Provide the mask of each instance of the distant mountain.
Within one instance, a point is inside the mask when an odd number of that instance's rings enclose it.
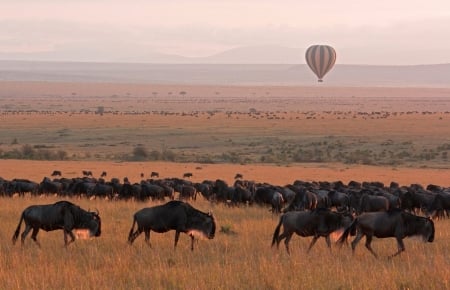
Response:
[[[220,64],[219,60],[225,61],[229,56],[239,54],[243,50],[237,50],[229,54],[222,54],[212,57],[219,63],[215,64],[182,64],[114,63],[74,62],[0,61],[0,81],[53,81],[76,82],[121,82],[169,84],[167,83],[190,84],[254,85],[317,85],[317,79],[306,64]],[[337,64],[324,78],[323,86],[391,86],[398,87],[402,86],[421,87],[450,87],[450,64],[432,65],[397,66],[381,66]]]
[[[304,50],[299,48],[293,48],[278,46],[249,46],[245,47],[238,47],[207,57],[197,59],[203,63],[230,64],[286,64],[305,63],[304,56]]]
[[[231,49],[212,55],[204,57],[189,57],[173,54],[168,54],[151,51],[132,53],[126,53],[112,50],[107,52],[90,50],[88,51],[74,51],[70,52],[64,51],[55,51],[28,53],[0,53],[0,59],[8,60],[41,61],[74,61],[81,59],[88,62],[93,62],[97,61],[104,62],[110,62],[114,59],[114,62],[137,63],[178,64],[275,64],[281,64],[304,63],[304,53],[303,49],[278,46],[247,46],[245,47],[239,47]],[[119,56],[115,55],[116,52]]]

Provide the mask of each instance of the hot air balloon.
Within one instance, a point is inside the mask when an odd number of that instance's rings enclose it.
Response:
[[[306,61],[308,65],[318,78],[318,82],[322,82],[322,79],[329,70],[334,66],[336,59],[336,53],[334,49],[330,46],[326,45],[311,45],[307,50],[305,55]]]

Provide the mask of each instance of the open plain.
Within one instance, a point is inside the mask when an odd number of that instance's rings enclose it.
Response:
[[[6,179],[23,178],[39,182],[54,170],[61,170],[63,177],[80,177],[82,170],[91,170],[96,178],[105,170],[108,177],[129,178],[131,182],[140,182],[142,172],[147,179],[152,171],[158,171],[161,178],[182,177],[185,172],[192,172],[192,181],[223,179],[232,184],[235,173],[242,173],[245,179],[282,185],[298,181],[380,181],[388,185],[392,180],[402,185],[412,184],[450,186],[450,88],[326,87],[161,85],[141,84],[34,82],[0,82],[0,176]],[[93,240],[80,240],[64,249],[62,232],[40,233],[38,237],[42,245],[40,249],[28,238],[23,246],[13,245],[10,240],[23,209],[30,204],[53,203],[59,197],[28,197],[0,198],[2,226],[0,230],[0,288],[13,289],[449,289],[449,219],[436,221],[436,237],[432,245],[413,239],[406,239],[406,252],[391,260],[384,258],[396,250],[395,239],[378,239],[372,245],[382,258],[375,260],[361,242],[353,257],[349,247],[327,249],[322,240],[306,255],[309,238],[294,237],[291,245],[292,255],[288,256],[283,247],[271,249],[270,242],[278,219],[265,208],[256,206],[234,208],[213,204],[201,199],[191,203],[202,211],[213,210],[218,225],[215,240],[199,240],[191,253],[187,236],[181,235],[179,249],[173,250],[173,233],[151,235],[153,248],[148,248],[140,236],[132,247],[125,243],[134,212],[157,202],[114,201],[81,199],[71,200],[84,208],[99,209],[102,220],[102,236]]]

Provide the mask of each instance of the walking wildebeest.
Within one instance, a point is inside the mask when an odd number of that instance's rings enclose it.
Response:
[[[382,238],[395,237],[398,245],[398,251],[389,257],[391,258],[406,250],[403,241],[404,238],[410,236],[422,236],[424,241],[433,242],[435,230],[433,221],[427,218],[414,215],[398,209],[394,209],[386,212],[367,212],[357,216],[351,225],[347,228],[337,242],[342,244],[347,238],[349,233],[356,231],[356,237],[351,244],[353,253],[355,250],[356,246],[361,239],[366,235],[366,240],[365,247],[376,257],[378,256],[371,247],[372,237]]]
[[[150,177],[153,178],[151,177],[155,177],[159,178],[159,173],[158,172],[154,172],[153,170],[153,173],[152,171]]]
[[[60,201],[53,204],[45,205],[33,205],[28,207],[23,211],[17,228],[12,238],[13,244],[15,244],[19,234],[22,222],[25,221],[25,229],[21,235],[21,242],[23,243],[30,230],[33,230],[31,237],[39,247],[40,245],[37,239],[37,235],[40,228],[46,231],[50,231],[62,229],[64,232],[64,238],[65,246],[74,241],[75,237],[71,230],[76,229],[89,229],[91,236],[97,237],[101,235],[101,220],[98,212],[89,212],[82,209],[78,206],[68,201]],[[67,236],[70,235],[71,239],[69,242]]]
[[[107,172],[105,171],[103,171],[101,175],[101,177],[106,177],[107,176]]]
[[[132,244],[137,237],[143,232],[145,233],[145,241],[150,247],[150,230],[161,234],[171,230],[176,230],[175,237],[174,248],[176,248],[178,242],[179,236],[181,232],[188,234],[191,238],[191,250],[194,250],[194,236],[198,234],[209,239],[213,239],[214,238],[216,226],[214,218],[212,214],[199,211],[187,203],[180,201],[169,201],[167,204],[141,209],[134,214],[132,227],[129,233],[128,240],[129,244]],[[137,222],[137,230],[134,229]]]
[[[325,237],[327,245],[331,249],[330,233],[331,233],[340,229],[348,227],[352,221],[352,216],[341,213],[333,212],[331,210],[323,208],[318,208],[311,211],[290,211],[282,215],[273,235],[272,246],[276,243],[278,247],[281,240],[285,239],[285,244],[288,255],[290,253],[289,246],[289,242],[294,233],[303,237],[314,236],[309,246],[308,253],[320,237]],[[283,224],[283,232],[280,236],[280,229]]]

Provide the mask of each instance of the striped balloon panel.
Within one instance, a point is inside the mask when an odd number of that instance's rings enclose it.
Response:
[[[335,63],[336,59],[336,53],[334,49],[330,46],[326,45],[313,45],[308,48],[305,55],[307,64],[316,75],[319,79],[320,82],[327,72],[331,70]]]

